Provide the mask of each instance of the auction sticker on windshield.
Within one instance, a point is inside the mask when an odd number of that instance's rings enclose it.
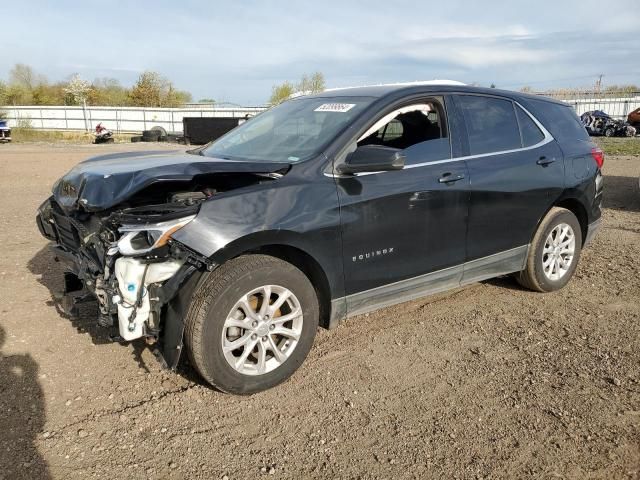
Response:
[[[337,112],[342,113],[347,112],[355,106],[355,104],[341,103],[327,103],[319,106],[313,111],[322,112]]]

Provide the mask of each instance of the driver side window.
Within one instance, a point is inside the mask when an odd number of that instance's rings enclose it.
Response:
[[[451,158],[451,152],[446,119],[442,103],[436,99],[401,107],[385,115],[374,123],[358,140],[357,145],[379,145],[402,150],[406,157],[406,165],[415,164]]]

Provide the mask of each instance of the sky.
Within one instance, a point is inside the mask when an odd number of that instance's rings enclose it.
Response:
[[[640,8],[608,8],[609,2],[588,0],[486,1],[346,1],[299,1],[244,0],[226,1],[172,0],[91,2],[66,0],[47,1],[21,0],[3,8],[1,32],[0,79],[6,79],[14,63],[23,62],[52,81],[65,80],[74,72],[85,78],[112,77],[129,87],[143,70],[159,71],[181,89],[190,91],[194,99],[209,98],[248,106],[265,104],[274,85],[286,81],[296,82],[304,73],[323,72],[328,87],[337,87],[434,79],[449,79],[513,89],[527,85],[537,90],[560,87],[592,86],[601,73],[604,85],[640,83]]]

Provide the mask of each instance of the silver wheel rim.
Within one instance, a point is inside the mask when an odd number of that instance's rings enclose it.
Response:
[[[552,281],[556,281],[562,278],[569,270],[573,261],[575,249],[575,234],[571,226],[565,223],[561,223],[553,228],[545,242],[542,258],[543,271],[546,277]]]
[[[225,359],[234,370],[245,375],[262,375],[272,371],[279,367],[291,356],[297,345],[302,332],[303,320],[302,308],[296,296],[289,289],[276,285],[266,285],[248,292],[239,299],[229,313],[225,321],[222,332],[222,348]]]

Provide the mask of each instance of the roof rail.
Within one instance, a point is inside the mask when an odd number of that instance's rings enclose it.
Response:
[[[325,91],[332,91],[348,89],[353,88],[372,87],[389,86],[409,86],[432,85],[446,85],[463,86],[467,84],[459,81],[454,80],[442,79],[435,79],[433,80],[426,80],[420,81],[404,82],[377,84],[354,86],[331,88],[325,89]]]

